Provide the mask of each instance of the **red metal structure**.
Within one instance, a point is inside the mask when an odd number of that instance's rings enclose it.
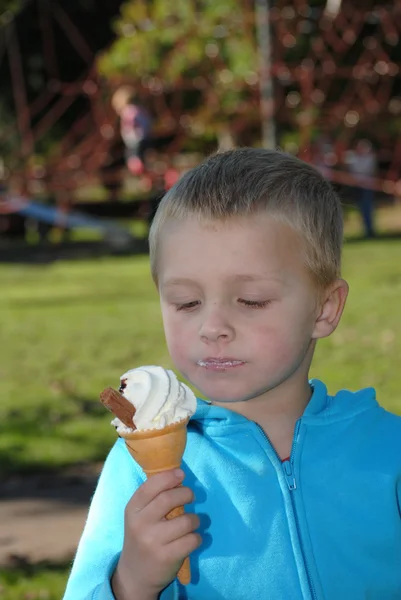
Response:
[[[327,3],[327,10],[319,11],[310,7],[304,0],[298,0],[290,6],[283,0],[271,11],[274,30],[281,41],[276,47],[274,72],[281,85],[277,86],[277,108],[282,119],[288,120],[300,130],[300,151],[304,158],[311,159],[313,147],[313,131],[321,131],[332,140],[339,161],[352,145],[356,137],[363,136],[371,139],[378,149],[381,168],[380,181],[372,182],[372,186],[389,193],[399,195],[401,190],[397,182],[401,175],[401,131],[399,118],[401,114],[401,57],[400,50],[401,22],[401,4],[398,0],[384,4],[377,2],[345,2]],[[292,49],[297,51],[297,65],[290,59]],[[333,177],[346,182],[347,178],[334,172]],[[330,4],[336,8],[333,13],[329,10]]]
[[[331,173],[332,179],[347,183],[347,175],[334,167],[340,165],[345,151],[350,148],[358,135],[369,137],[380,150],[380,177],[371,186],[390,194],[401,195],[401,53],[399,44],[401,32],[401,2],[397,0],[386,4],[378,2],[328,2],[326,6],[312,7],[304,0],[277,0],[270,11],[270,23],[273,41],[274,115],[279,132],[298,131],[295,144],[300,155],[307,160],[312,160],[316,134],[321,131],[332,142],[336,155]],[[23,65],[24,60],[19,47],[18,32],[11,22],[7,25],[6,46],[12,79],[16,116],[21,142],[20,168],[13,174],[23,192],[28,190],[32,180],[39,180],[63,202],[75,188],[88,181],[96,179],[110,158],[110,152],[119,134],[118,118],[111,104],[112,90],[109,83],[101,79],[96,71],[94,56],[78,26],[57,3],[37,0],[48,81],[46,86],[31,103],[27,102]],[[187,134],[179,96],[183,89],[177,90],[177,99],[166,103],[155,79],[143,85],[141,93],[158,116],[159,134],[174,137],[170,151],[177,150]],[[58,149],[41,169],[30,169],[28,159],[41,137],[51,128],[78,97],[86,98],[88,108],[73,124],[60,143]],[[70,40],[73,51],[79,54],[87,66],[81,77],[73,83],[63,83],[59,78],[59,59],[54,50],[53,22],[58,23]],[[252,116],[245,114],[242,118],[239,135],[261,121],[257,113]],[[121,178],[121,168],[107,170],[106,176],[110,182]],[[249,84],[257,107],[259,90],[256,81]],[[183,81],[183,88],[196,84]]]

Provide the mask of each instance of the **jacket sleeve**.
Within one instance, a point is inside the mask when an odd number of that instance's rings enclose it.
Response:
[[[89,511],[86,523],[77,551],[65,592],[64,600],[115,600],[111,588],[110,581],[118,561],[123,544],[124,526],[124,512],[126,505],[135,491],[144,480],[144,476],[141,470],[131,458],[123,440],[119,439],[110,452],[104,465]]]

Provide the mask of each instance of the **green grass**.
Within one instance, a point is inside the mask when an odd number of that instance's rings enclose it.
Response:
[[[102,460],[116,435],[109,425],[110,416],[98,401],[98,394],[106,386],[117,382],[122,370],[137,364],[152,363],[168,364],[168,356],[164,345],[157,296],[148,273],[147,258],[128,258],[54,264],[48,267],[0,266],[2,289],[0,300],[0,326],[2,341],[0,350],[0,466],[10,472],[62,466],[79,461]]]
[[[2,341],[0,351],[0,468],[7,473],[60,467],[78,462],[103,460],[116,435],[109,425],[110,416],[98,401],[98,394],[107,385],[116,384],[122,371],[135,365],[150,363],[171,366],[164,342],[157,296],[148,272],[148,261],[146,257],[58,263],[48,266],[1,266],[0,328]],[[400,328],[401,284],[401,242],[394,240],[347,244],[344,256],[344,274],[350,283],[351,290],[343,320],[337,332],[330,338],[319,343],[312,373],[326,381],[331,392],[343,387],[357,388],[372,385],[377,388],[379,399],[388,408],[401,412],[400,376],[398,366],[401,353]]]
[[[33,566],[28,565],[24,567],[8,569],[0,569],[0,600],[60,600],[63,594],[65,588],[65,584],[70,568],[70,564],[53,565],[46,563],[39,563]]]
[[[401,374],[399,368],[399,358],[401,354],[401,240],[369,241],[345,245],[344,260],[344,276],[350,284],[350,293],[342,320],[337,330],[331,337],[319,342],[312,369],[312,375],[321,378],[326,382],[331,392],[343,387],[354,389],[371,386],[375,386],[379,402],[388,409],[401,414]]]

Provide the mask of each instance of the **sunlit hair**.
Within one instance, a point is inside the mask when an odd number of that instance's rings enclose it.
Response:
[[[316,283],[323,287],[335,280],[340,275],[343,234],[343,215],[339,198],[331,186],[317,170],[308,164],[281,151],[247,148],[242,148],[215,154],[185,174],[164,196],[158,208],[150,230],[149,239],[152,276],[157,284],[157,262],[159,241],[164,224],[170,219],[184,221],[190,214],[205,222],[216,219],[222,221],[263,212],[288,225],[301,234],[306,243],[306,265]]]

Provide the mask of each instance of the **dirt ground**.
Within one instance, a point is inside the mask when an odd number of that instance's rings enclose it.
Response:
[[[21,476],[12,478],[0,483],[0,567],[24,563],[33,563],[44,560],[54,562],[72,559],[85,522],[90,500],[95,488],[101,465],[91,465],[87,467],[75,468],[61,475],[54,474]]]

